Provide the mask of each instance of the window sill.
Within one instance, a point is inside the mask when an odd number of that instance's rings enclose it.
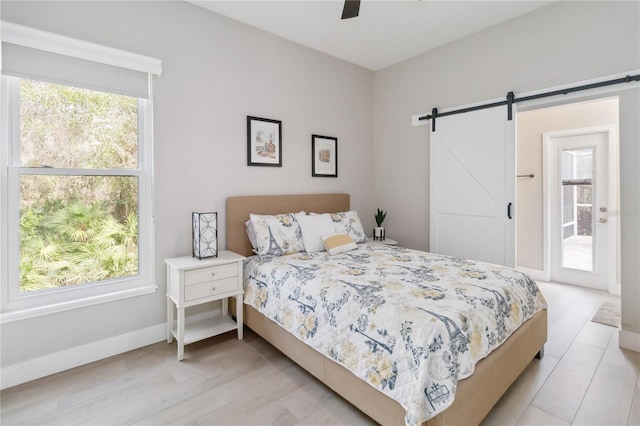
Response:
[[[52,314],[81,308],[137,296],[154,293],[157,289],[157,285],[149,285],[143,287],[84,298],[71,301],[63,302],[32,308],[4,312],[0,313],[0,324],[4,324],[23,320]]]

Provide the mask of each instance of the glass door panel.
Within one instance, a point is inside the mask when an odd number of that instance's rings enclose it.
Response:
[[[594,271],[594,255],[595,229],[593,221],[593,209],[594,189],[593,180],[595,164],[594,160],[595,150],[594,146],[577,149],[563,149],[561,153],[560,172],[562,187],[561,193],[562,229],[562,267],[586,271]]]

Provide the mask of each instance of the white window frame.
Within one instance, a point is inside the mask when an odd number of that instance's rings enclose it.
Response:
[[[151,74],[149,78],[149,99],[138,98],[138,164],[136,169],[83,169],[29,168],[20,166],[19,85],[20,78],[3,76],[1,77],[0,116],[2,132],[0,136],[0,224],[0,323],[5,323],[155,292],[157,288],[154,279],[153,180],[153,127]],[[134,176],[138,178],[138,275],[24,294],[19,292],[19,179],[21,175],[39,175],[107,176]],[[17,34],[21,45],[32,45],[35,38],[40,49],[60,52],[67,45],[73,45],[73,56],[86,58],[103,63],[117,63],[121,66],[139,70],[141,62],[153,65],[147,72],[159,75],[161,71],[160,62],[154,59],[16,25],[3,22],[2,41],[16,40]]]

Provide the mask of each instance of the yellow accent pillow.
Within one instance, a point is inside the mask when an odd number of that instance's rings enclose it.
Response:
[[[329,254],[333,255],[349,251],[357,248],[356,244],[350,236],[346,234],[334,234],[330,235],[321,237],[323,241],[325,247]]]

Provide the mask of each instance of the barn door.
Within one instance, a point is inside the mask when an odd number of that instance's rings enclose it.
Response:
[[[437,118],[435,131],[431,130],[430,141],[430,251],[458,257],[475,259],[512,267],[515,263],[515,122],[507,120],[507,106],[490,108],[473,112]]]

